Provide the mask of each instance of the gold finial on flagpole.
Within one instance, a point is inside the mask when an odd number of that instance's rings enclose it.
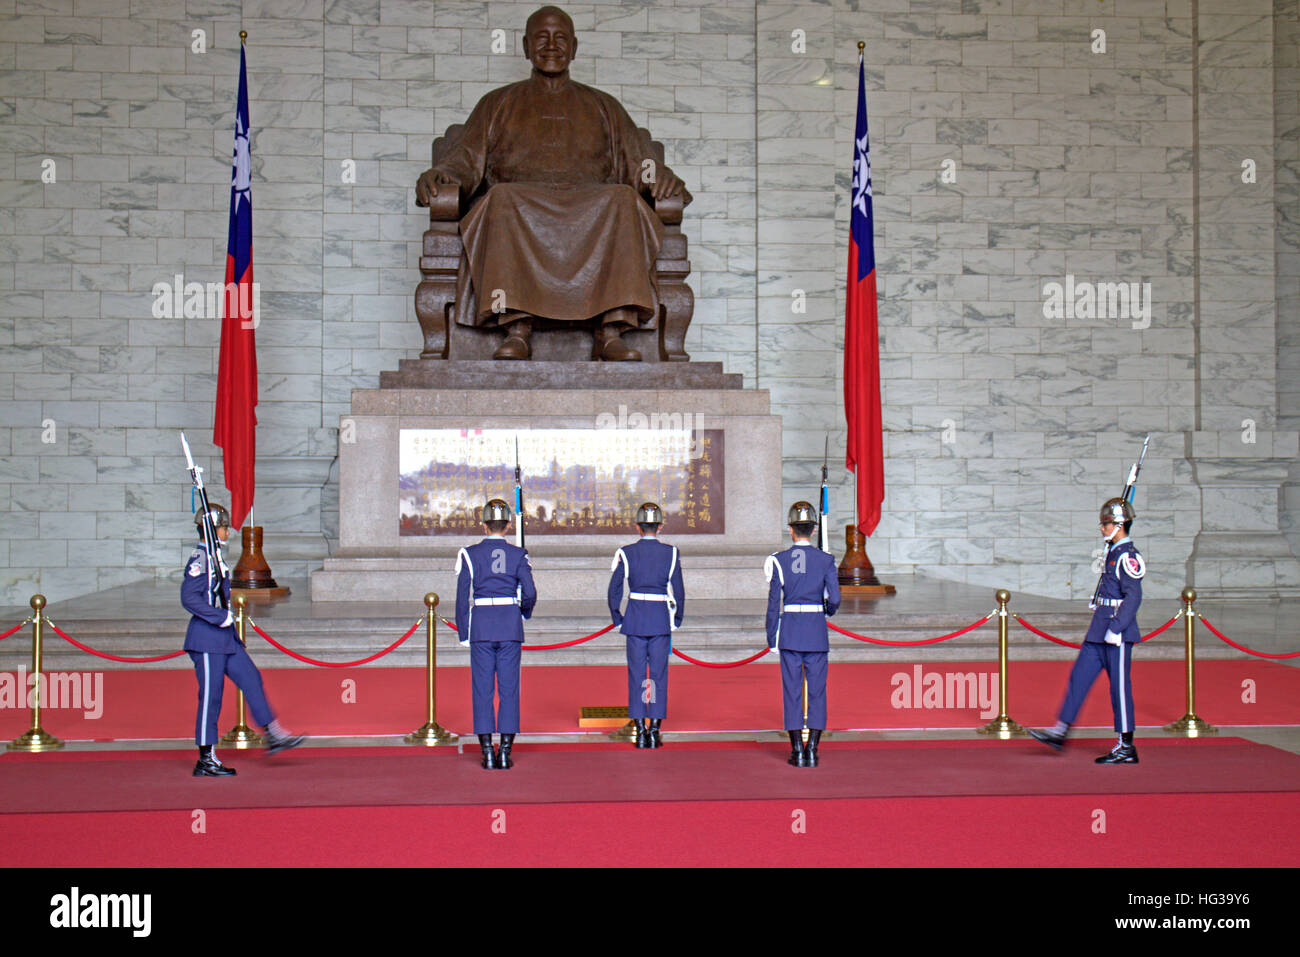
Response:
[[[865,41],[858,41],[857,45],[859,53],[862,54],[864,50],[865,46]]]
[[[248,35],[248,32],[245,30],[241,30],[240,33],[241,44],[245,43]]]

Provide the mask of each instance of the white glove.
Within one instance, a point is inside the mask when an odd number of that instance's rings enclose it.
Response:
[[[228,611],[227,615],[225,619],[219,627],[225,628],[232,626],[234,621],[232,613]]]
[[[1104,639],[1105,643],[1117,646],[1122,645],[1122,635],[1109,630]]]

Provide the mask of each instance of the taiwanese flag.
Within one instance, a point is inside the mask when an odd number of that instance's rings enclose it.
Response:
[[[254,331],[256,320],[252,310],[252,218],[250,180],[249,113],[244,50],[242,46],[237,102],[223,316],[215,410],[214,443],[222,448],[226,487],[230,491],[232,528],[241,528],[251,508],[254,495],[255,436],[257,393],[257,371]]]
[[[873,217],[863,57],[859,54],[859,89],[855,132],[847,289],[844,374],[845,410],[847,429],[847,468],[856,474],[855,504],[859,530],[869,537],[880,521],[884,494],[883,449],[876,278],[873,244]]]

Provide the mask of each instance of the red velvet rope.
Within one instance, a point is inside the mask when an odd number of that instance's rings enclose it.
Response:
[[[0,640],[3,640],[20,630],[32,620],[30,619],[17,625],[0,635]]]
[[[1082,649],[1082,644],[1070,642],[1066,640],[1058,638],[1034,626],[1019,616],[1018,614],[1012,613],[1012,617],[1020,624],[1028,630],[1037,635],[1058,644],[1076,649]]]
[[[606,634],[616,626],[612,623],[598,631],[583,637],[565,642],[548,645],[523,645],[523,650],[538,651],[559,649],[576,645]],[[440,615],[439,619],[453,631],[459,632],[457,625]]]
[[[615,626],[612,622],[611,624],[594,633],[580,638],[565,642],[549,645],[524,645],[523,650],[535,651],[559,649],[576,645],[588,641],[605,634],[613,629]]]
[[[1300,656],[1300,652],[1285,654],[1277,654],[1258,652],[1231,640],[1218,631],[1202,614],[1200,620],[1213,634],[1233,647],[1248,654],[1258,657],[1272,659],[1287,659]]]
[[[960,636],[982,625],[991,619],[997,612],[992,612],[988,615],[957,631],[937,637],[911,642],[902,642],[873,638],[848,631],[828,621],[826,626],[837,632],[858,640],[866,642],[899,647],[910,647],[936,643]]]
[[[385,649],[365,658],[349,662],[325,662],[303,656],[296,653],[277,642],[258,627],[251,619],[246,617],[246,620],[255,631],[277,649],[295,659],[315,666],[339,668],[363,665],[390,653],[408,639],[416,630],[422,622],[423,618],[417,620],[406,633]]]
[[[1024,627],[1031,632],[1056,643],[1079,650],[1083,645],[1070,642],[1056,637],[1032,625],[1017,614],[1011,613],[1013,617]],[[1182,614],[1181,610],[1164,624],[1140,638],[1140,642],[1144,642],[1161,634],[1175,623]]]
[[[767,648],[747,658],[733,662],[719,663],[706,662],[691,657],[674,648],[672,653],[694,665],[712,668],[729,668],[736,667],[750,663],[767,654],[774,649]]]
[[[141,658],[123,657],[101,652],[83,644],[69,636],[50,620],[45,617],[45,622],[60,636],[78,648],[93,655],[109,660],[126,663],[148,663],[166,660],[185,654],[184,650],[177,651],[169,654],[158,656]]]

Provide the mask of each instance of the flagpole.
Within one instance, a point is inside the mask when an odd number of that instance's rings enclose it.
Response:
[[[865,540],[878,526],[883,508],[884,490],[878,304],[868,127],[865,90],[865,41],[858,41],[859,64],[848,244],[848,266],[844,346],[844,403],[846,426],[846,467],[852,475],[855,523],[846,527],[846,552],[837,570],[841,594],[847,596],[872,596],[894,594],[894,586],[880,583],[866,552]]]

